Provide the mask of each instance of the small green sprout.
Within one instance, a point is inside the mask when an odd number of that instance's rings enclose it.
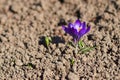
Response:
[[[36,67],[34,64],[30,63],[28,63],[27,66],[31,68],[35,69]]]
[[[30,68],[35,69],[37,67],[35,65],[31,63],[27,63],[27,64],[22,65]]]
[[[74,47],[76,46],[72,43],[74,42],[68,42],[67,44],[68,46],[72,46]]]
[[[51,44],[49,43],[53,41],[52,40],[51,37],[45,37],[45,44],[47,47]]]
[[[70,63],[72,66],[75,62],[75,61],[72,57],[72,59],[70,59]]]

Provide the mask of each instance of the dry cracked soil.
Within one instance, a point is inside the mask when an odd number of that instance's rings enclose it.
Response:
[[[120,80],[120,0],[0,0],[0,80]],[[72,37],[64,32],[61,27],[62,25],[66,25],[70,22],[74,22],[78,18],[82,21],[86,21],[88,25],[92,27],[89,33],[81,38],[87,46],[96,46],[96,48],[84,54],[82,53],[75,54],[74,52],[75,48],[70,45],[68,46],[67,42],[72,41]],[[48,49],[44,44],[44,39],[46,36],[51,37],[52,41],[48,47]],[[74,64],[71,64],[71,59],[74,59]]]

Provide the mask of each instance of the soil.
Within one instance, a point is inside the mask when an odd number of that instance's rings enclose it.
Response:
[[[0,80],[120,80],[120,0],[0,0]],[[72,41],[72,37],[64,32],[61,27],[62,25],[66,25],[70,22],[74,22],[78,18],[82,21],[88,22],[86,23],[91,26],[90,32],[82,38],[87,46],[97,46],[96,48],[85,54],[80,53],[76,54],[74,52],[75,48],[71,46],[66,47],[68,41]],[[51,37],[52,41],[48,47],[48,49],[44,44],[44,37]],[[72,66],[70,60],[74,58],[74,63]]]

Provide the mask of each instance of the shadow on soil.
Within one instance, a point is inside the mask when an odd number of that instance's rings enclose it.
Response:
[[[59,43],[65,43],[64,39],[62,39],[62,38],[58,36],[51,37],[52,41],[51,42],[52,44],[56,44],[58,46]],[[40,45],[44,45],[47,49],[47,46],[45,40],[45,36],[41,36],[43,37],[39,37],[39,38],[38,44]]]

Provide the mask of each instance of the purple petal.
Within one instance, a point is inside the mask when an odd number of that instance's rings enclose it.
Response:
[[[81,35],[85,34],[86,30],[86,23],[84,21],[82,24],[82,28],[79,32],[79,34],[83,34]]]
[[[79,27],[81,27],[81,23],[79,19],[75,21],[74,28],[78,30],[79,30]]]
[[[82,29],[80,30],[78,35],[83,36],[86,32],[86,23],[84,21],[81,26],[82,26]]]
[[[88,26],[85,33],[89,32],[90,30],[90,26]]]
[[[83,30],[83,28],[86,29],[86,23],[84,22],[81,24],[82,28]]]
[[[78,38],[79,39],[88,32],[90,31],[90,26],[88,26],[87,29],[83,28],[79,31]]]
[[[75,36],[78,34],[77,30],[73,28],[62,26],[62,29],[67,33],[74,37]]]
[[[63,25],[62,28],[64,31],[66,27]]]
[[[78,35],[78,39],[79,39],[86,33],[86,29],[84,28],[83,28],[79,31]]]
[[[79,19],[75,21],[76,26],[77,25],[81,25],[81,23]]]
[[[63,24],[62,28],[67,34],[69,32],[67,26],[66,28]]]
[[[68,29],[70,30],[69,33],[71,35],[74,37],[77,36],[78,33],[76,29],[72,28]]]
[[[69,23],[68,26],[69,28],[73,28],[71,27],[75,26],[71,23]]]

